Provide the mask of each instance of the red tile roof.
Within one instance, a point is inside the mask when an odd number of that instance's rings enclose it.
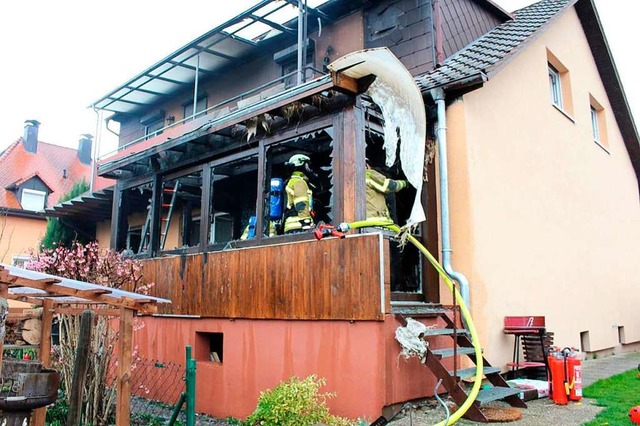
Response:
[[[41,179],[51,190],[47,198],[47,207],[57,204],[60,197],[71,190],[75,182],[84,178],[89,183],[91,172],[91,166],[81,163],[75,149],[55,145],[39,141],[37,145],[37,153],[28,153],[24,148],[23,141],[21,137],[0,154],[0,207],[18,209],[22,209],[19,201],[11,190],[5,189],[19,184],[35,176]],[[63,172],[66,168],[67,178],[63,178]]]

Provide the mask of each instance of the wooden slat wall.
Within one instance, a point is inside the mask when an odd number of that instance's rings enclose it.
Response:
[[[502,23],[502,20],[479,2],[474,0],[444,0],[440,2],[442,6],[443,30],[443,45],[446,58],[448,57],[478,38]]]
[[[153,295],[170,299],[174,303],[160,308],[163,314],[198,315],[205,317],[279,319],[310,319],[382,320],[380,273],[380,236],[371,234],[342,239],[334,239],[257,247],[245,249],[152,259],[144,262],[143,273],[146,279],[156,283],[152,290]]]

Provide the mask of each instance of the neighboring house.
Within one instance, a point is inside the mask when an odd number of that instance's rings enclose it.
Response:
[[[83,179],[89,181],[91,172],[91,149],[92,143],[90,135],[83,135],[76,150],[43,142],[38,140],[39,123],[35,120],[25,121],[24,136],[13,143],[0,154],[0,262],[21,266],[28,260],[31,251],[37,248],[46,228],[46,219],[43,213],[44,209],[58,203],[61,196],[70,191],[74,184]]]
[[[340,72],[327,76],[324,66],[349,52],[372,47],[388,46],[415,78],[424,96],[429,152],[438,133],[440,145],[448,138],[448,182],[443,181],[443,164],[426,163],[423,201],[428,219],[416,230],[428,249],[441,256],[443,182],[449,189],[453,267],[468,278],[471,308],[488,358],[501,368],[511,357],[513,339],[501,333],[504,315],[544,315],[558,345],[579,346],[587,352],[634,348],[640,337],[640,325],[634,310],[638,271],[640,146],[638,135],[592,0],[545,0],[510,15],[486,0],[330,1],[308,10],[307,47],[296,52],[297,21],[286,16],[288,2],[265,1],[183,47],[94,103],[120,123],[120,149],[99,163],[98,175],[116,180],[115,189],[88,194],[67,205],[49,209],[50,214],[83,217],[92,210],[101,240],[144,259],[144,275],[155,283],[154,294],[174,301],[161,315],[148,318],[136,337],[140,355],[180,363],[185,345],[192,344],[198,364],[198,410],[219,416],[245,417],[254,409],[259,392],[295,375],[317,374],[327,378],[328,388],[339,396],[328,404],[339,415],[377,417],[384,407],[431,394],[437,378],[416,360],[400,361],[394,335],[403,315],[415,315],[427,324],[442,326],[434,310],[451,300],[433,269],[408,246],[398,262],[394,261],[388,237],[376,232],[316,243],[309,234],[269,236],[270,179],[288,175],[284,163],[295,152],[309,155],[318,172],[316,212],[320,221],[335,223],[365,219],[365,156],[391,177],[404,178],[400,165],[383,167],[383,115],[364,92],[371,79],[352,80]],[[394,216],[401,225],[408,218],[413,191],[396,195]],[[239,240],[252,215],[257,217],[256,238]],[[431,339],[431,351],[448,347],[446,338]],[[435,109],[445,101],[447,125]],[[304,69],[296,72],[296,58],[303,59]],[[104,209],[112,196],[112,214]]]

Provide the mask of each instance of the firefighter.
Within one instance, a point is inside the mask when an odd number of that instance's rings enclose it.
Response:
[[[285,164],[293,167],[294,170],[285,187],[286,199],[286,205],[284,225],[284,233],[286,234],[310,231],[314,225],[312,217],[313,202],[312,200],[313,194],[310,185],[308,176],[314,174],[310,168],[310,158],[303,154],[294,154]]]
[[[386,194],[398,192],[407,186],[407,181],[403,180],[396,180],[390,179],[372,168],[367,160],[365,173],[366,189],[366,219],[377,219],[392,220],[386,201]]]

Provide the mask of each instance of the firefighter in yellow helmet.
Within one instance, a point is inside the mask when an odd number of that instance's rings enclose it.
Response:
[[[291,157],[286,164],[293,167],[294,170],[285,188],[286,198],[284,229],[285,234],[310,231],[314,225],[312,216],[313,204],[313,194],[310,188],[308,175],[312,173],[309,165],[310,161],[309,157],[303,154],[296,154]]]
[[[392,220],[386,201],[386,194],[398,192],[407,186],[407,181],[403,180],[397,180],[389,179],[381,173],[371,168],[367,160],[365,175],[366,189],[366,219],[381,219]]]

